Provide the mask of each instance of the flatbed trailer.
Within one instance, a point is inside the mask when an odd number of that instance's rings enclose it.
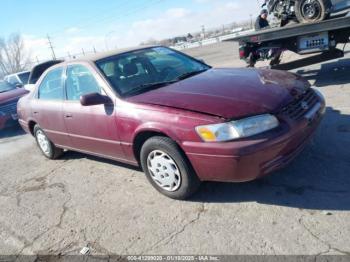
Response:
[[[336,18],[315,23],[305,24],[296,24],[283,27],[261,30],[239,35],[235,37],[225,40],[239,42],[240,47],[239,52],[240,58],[245,60],[249,66],[254,66],[256,61],[260,60],[271,59],[270,65],[275,68],[283,66],[279,64],[280,55],[282,51],[289,50],[301,55],[305,54],[320,53],[316,58],[315,62],[320,62],[320,59],[324,61],[344,56],[344,51],[337,48],[337,45],[342,43],[345,44],[349,42],[350,34],[350,15],[344,17]],[[313,63],[311,59],[307,59],[308,63]]]

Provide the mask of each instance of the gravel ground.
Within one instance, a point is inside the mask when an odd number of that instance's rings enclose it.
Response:
[[[141,171],[119,163],[72,152],[66,153],[62,159],[54,161],[46,160],[36,147],[33,138],[14,128],[0,133],[0,254],[78,254],[82,247],[89,245],[92,254],[279,254],[287,255],[292,254],[316,255],[321,254],[350,254],[350,57],[348,53],[345,58],[294,70],[308,78],[325,96],[327,101],[327,112],[324,120],[312,142],[297,159],[286,168],[258,181],[240,184],[204,183],[197,195],[189,201],[175,201],[162,196],[151,187]],[[237,46],[232,43],[223,43],[185,51],[215,66],[245,66],[237,57]],[[290,59],[294,55],[286,54],[284,59]]]

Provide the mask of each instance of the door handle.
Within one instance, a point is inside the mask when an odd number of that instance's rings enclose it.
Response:
[[[66,115],[65,113],[65,118],[72,118],[74,116],[72,114],[68,113]]]
[[[39,113],[40,112],[34,111],[33,114],[35,114],[35,115]]]

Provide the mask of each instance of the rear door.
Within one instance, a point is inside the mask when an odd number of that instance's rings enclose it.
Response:
[[[63,83],[64,67],[59,67],[49,71],[41,82],[37,90],[36,97],[32,102],[32,112],[33,116],[36,121],[44,131],[49,138],[54,144],[62,146],[68,146],[70,141],[67,132],[65,125],[62,108],[63,104],[64,92]]]
[[[103,156],[107,156],[116,159],[124,159],[123,151],[119,141],[118,130],[117,131],[115,108],[111,98],[111,104],[90,106],[82,106],[80,102],[80,97],[87,94],[94,93],[106,94],[102,86],[104,85],[103,81],[98,74],[95,73],[93,68],[86,64],[74,64],[68,66],[66,72],[66,80],[65,84],[66,90],[66,100],[64,104],[64,113],[66,126],[74,148],[87,153],[91,153]]]

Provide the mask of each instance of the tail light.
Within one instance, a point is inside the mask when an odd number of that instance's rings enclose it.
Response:
[[[244,46],[240,46],[239,49],[239,55],[240,59],[245,59],[246,57],[245,47]]]

